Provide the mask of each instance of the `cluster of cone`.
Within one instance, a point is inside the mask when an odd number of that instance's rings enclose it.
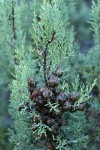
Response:
[[[33,132],[36,128],[36,124],[40,122],[41,122],[49,127],[52,130],[47,130],[46,135],[48,136],[43,138],[47,140],[45,141],[49,141],[51,142],[46,142],[47,144],[47,149],[50,150],[56,149],[57,144],[53,142],[53,137],[56,137],[58,133],[59,128],[65,124],[66,122],[66,120],[62,117],[64,113],[65,112],[69,111],[70,112],[80,111],[84,111],[86,103],[83,103],[76,107],[78,108],[74,108],[74,103],[79,100],[79,95],[77,92],[73,91],[72,93],[68,94],[67,94],[64,92],[61,91],[63,90],[59,88],[59,84],[61,83],[61,78],[63,75],[63,73],[61,69],[59,68],[57,68],[48,79],[47,84],[47,86],[44,86],[40,88],[37,88],[37,81],[33,78],[29,78],[27,82],[28,82],[29,91],[30,95],[30,100],[33,102],[35,110],[38,114],[38,116],[33,119],[33,121],[31,117],[32,122],[32,126]],[[28,103],[26,103],[28,113],[29,112],[31,112],[33,108],[30,108]],[[20,110],[22,109],[21,107]],[[40,137],[42,138],[44,137]]]

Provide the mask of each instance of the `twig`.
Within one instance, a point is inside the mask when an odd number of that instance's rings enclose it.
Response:
[[[15,41],[17,37],[16,34],[15,21],[15,7],[14,9],[15,0],[12,0],[12,30],[13,34],[13,38]],[[14,50],[14,62],[17,66],[18,65],[18,61],[16,57],[16,52]],[[15,42],[14,41],[14,43],[15,43]],[[15,47],[16,47],[16,46],[15,45]]]
[[[47,76],[48,76],[51,68],[52,62],[51,60],[49,63],[49,66],[47,72]]]
[[[12,27],[13,35],[13,39],[17,40],[16,39],[16,32],[15,29],[16,31],[15,24],[15,15],[14,4],[14,0],[12,0]]]
[[[48,40],[43,53],[44,59],[43,68],[44,74],[44,78],[45,84],[47,87],[47,52],[49,44],[53,43],[52,42],[55,38],[55,32],[54,30],[52,35],[51,40]]]

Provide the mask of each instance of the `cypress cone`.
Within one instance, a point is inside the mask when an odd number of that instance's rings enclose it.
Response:
[[[69,97],[70,101],[76,103],[74,102],[78,101],[79,97],[79,94],[77,92],[73,91],[73,92],[69,94]]]

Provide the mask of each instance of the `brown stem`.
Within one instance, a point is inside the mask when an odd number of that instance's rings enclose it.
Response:
[[[17,37],[16,34],[15,21],[15,7],[14,9],[15,0],[12,0],[12,30],[13,34],[13,38],[15,41]],[[16,52],[14,50],[14,62],[17,66],[18,65],[18,61],[16,57]]]
[[[45,47],[43,55],[44,56],[44,60],[43,67],[44,77],[45,85],[48,86],[47,81],[47,51],[49,44],[53,43],[52,42],[55,38],[55,33],[54,30],[51,38],[51,40],[48,40]]]
[[[50,60],[49,65],[47,72],[47,76],[49,76],[49,73],[51,68],[52,62]]]
[[[44,63],[43,67],[44,73],[44,78],[45,84],[47,87],[47,67],[46,69],[47,63],[47,50],[45,48],[44,53]]]
[[[13,35],[13,39],[17,40],[16,39],[16,32],[15,29],[16,31],[15,24],[15,13],[14,4],[14,0],[12,0],[12,27]]]

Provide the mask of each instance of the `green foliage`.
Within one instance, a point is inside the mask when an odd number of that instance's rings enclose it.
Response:
[[[99,101],[100,97],[100,60],[99,62],[100,58],[100,39],[99,41],[100,37],[99,29],[100,15],[100,1],[98,0],[97,3],[93,1],[92,3],[91,14],[91,18],[90,22],[91,26],[91,29],[93,32],[94,45],[93,48],[91,48],[87,55],[84,59],[85,59],[84,66],[85,66],[84,69],[84,74],[83,74],[86,79],[87,83],[91,84],[92,83],[94,78],[98,79],[97,80],[95,88],[94,86],[93,94],[95,97],[95,104],[93,101],[93,106],[91,111],[93,111],[93,113],[91,113],[91,117],[93,117],[95,121],[95,125],[93,130],[93,134],[94,140],[90,140],[92,141],[91,144],[93,147],[92,142],[94,141],[99,144],[100,147],[100,142],[98,141],[98,137],[100,137],[100,131],[99,133],[100,128],[99,124],[98,126],[99,119],[98,115],[100,114],[100,99]],[[98,134],[95,134],[96,133]]]
[[[100,96],[100,60],[100,43],[99,38],[100,40],[99,30],[100,12],[100,1],[95,2],[94,0],[92,3],[90,14],[90,18],[88,22],[89,25],[91,25],[92,36],[94,43],[93,47],[88,51],[87,55],[77,53],[74,58],[70,61],[70,66],[73,67],[71,71],[71,72],[68,73],[70,74],[69,79],[73,79],[73,77],[77,75],[77,71],[79,73],[80,77],[80,82],[83,82],[86,87],[87,83],[88,85],[92,85],[90,84],[93,83],[94,79],[96,79],[96,84],[93,89],[91,93],[92,98],[93,100],[91,104],[92,105],[88,115],[90,116],[89,119],[93,119],[95,123],[92,127],[92,134],[88,132],[91,132],[91,128],[87,128],[87,132],[90,134],[90,138],[89,147],[90,148],[94,150],[96,148],[94,148],[95,146],[94,145],[98,144],[100,147],[100,143],[98,141],[98,137],[100,136],[99,131],[100,129],[98,123],[99,118],[98,115],[100,112],[100,108],[99,110],[100,104],[100,100],[99,102]]]
[[[98,116],[100,111],[98,106],[100,105],[98,101],[100,97],[100,60],[100,56],[99,52],[100,44],[99,25],[100,15],[100,4],[99,0],[96,2],[92,1],[92,7],[90,13],[90,6],[86,4],[85,0],[62,0],[58,1],[52,0],[28,0],[30,1],[22,0],[12,0],[12,2],[8,0],[1,0],[0,3],[0,72],[0,101],[2,104],[0,107],[0,111],[1,115],[0,120],[0,124],[2,124],[0,131],[0,149],[11,149],[7,144],[7,148],[4,142],[7,137],[3,134],[6,132],[4,126],[3,128],[5,118],[2,116],[6,106],[4,99],[9,99],[9,96],[5,96],[9,91],[8,83],[10,84],[11,94],[9,109],[9,113],[14,121],[12,128],[13,129],[9,129],[10,138],[10,142],[14,145],[14,150],[21,150],[46,149],[44,145],[41,144],[41,139],[42,135],[46,135],[46,131],[51,129],[46,125],[41,122],[35,125],[36,130],[32,132],[29,113],[25,111],[28,108],[23,109],[19,112],[19,107],[25,105],[25,102],[29,102],[30,108],[32,105],[30,101],[27,83],[28,78],[33,76],[38,80],[38,89],[45,84],[45,79],[44,70],[46,69],[46,77],[47,78],[51,75],[54,70],[58,67],[62,68],[63,72],[62,84],[60,86],[63,91],[69,94],[71,90],[72,91],[78,91],[80,95],[79,101],[75,103],[74,107],[78,107],[81,103],[86,101],[91,98],[94,101],[90,102],[92,106],[89,112],[90,117],[86,120],[88,113],[86,115],[84,112],[66,113],[63,115],[67,122],[59,131],[59,136],[53,141],[56,141],[58,145],[57,148],[60,150],[77,150],[88,149],[88,141],[90,148],[94,150],[94,145],[93,141],[97,142],[100,136],[99,131]],[[77,38],[79,42],[84,39],[88,39],[93,32],[94,46],[90,50],[87,55],[81,54],[78,52],[79,48],[76,42],[75,42]],[[90,94],[92,89],[95,84],[96,78],[97,80],[96,85],[99,92],[98,96],[98,100],[94,99]],[[53,111],[58,112],[57,108],[58,104],[49,102],[46,104],[50,107],[50,111],[55,110]],[[46,63],[46,67],[44,69],[44,54],[45,50],[47,52]],[[95,118],[97,121],[94,127],[93,120],[90,118]],[[93,129],[93,138],[89,132],[92,127]],[[35,112],[31,114],[35,117],[39,114]],[[88,24],[89,17],[92,18]],[[92,30],[88,30],[90,25]],[[7,112],[4,116],[8,116]],[[13,80],[11,85],[12,78]],[[95,130],[95,126],[97,127]]]
[[[49,41],[51,38],[54,31],[55,33],[55,39],[50,45],[48,48],[48,53],[49,53],[47,57],[47,66],[49,66],[50,62],[52,62],[51,67],[51,73],[60,63],[60,67],[63,63],[63,62],[68,61],[68,57],[72,55],[74,48],[73,42],[74,40],[74,35],[72,30],[68,30],[65,34],[65,31],[63,23],[61,20],[61,18],[59,10],[55,3],[50,6],[50,5],[45,2],[43,6],[42,7],[42,12],[40,12],[40,21],[39,23],[37,19],[36,21],[36,17],[34,14],[35,19],[33,19],[33,34],[34,44],[36,45],[36,49],[32,51],[36,51],[37,54],[39,49],[42,53],[46,45],[47,41]],[[42,62],[42,54],[40,58]],[[45,10],[46,6],[48,9]],[[69,37],[67,36],[68,34],[69,36]],[[51,6],[54,5],[53,7]],[[56,61],[55,59],[56,57]],[[42,70],[41,68],[40,70]],[[41,67],[41,64],[40,65]]]
[[[67,125],[62,127],[61,131],[62,133],[58,138],[59,143],[58,148],[60,150],[67,150],[65,149],[72,150],[78,150],[80,147],[80,149],[87,148],[88,139],[89,139],[88,135],[84,136],[83,136],[86,132],[87,123],[86,122],[84,112],[78,112],[74,114],[66,114],[66,118],[68,121],[67,120]],[[80,133],[81,131],[81,135]],[[65,131],[67,132],[64,132]]]
[[[0,104],[1,102],[0,109],[0,125],[1,129],[0,134],[2,131],[2,134],[0,138],[0,147],[1,145],[0,149],[12,149],[8,147],[10,147],[10,142],[8,145],[8,139],[7,141],[8,136],[3,135],[7,132],[7,129],[6,129],[10,122],[9,119],[8,112],[7,108],[8,104],[10,89],[8,85],[10,84],[15,77],[14,75],[15,69],[16,60],[15,55],[16,55],[15,50],[16,49],[21,47],[22,49],[22,42],[24,45],[27,40],[25,42],[25,36],[27,36],[28,38],[27,32],[30,33],[26,30],[28,29],[27,22],[31,27],[32,17],[28,17],[29,14],[25,13],[26,17],[24,17],[24,12],[27,12],[26,9],[28,10],[29,8],[34,11],[34,7],[38,10],[37,4],[39,4],[35,2],[35,1],[27,3],[19,4],[19,2],[15,0],[14,1],[4,0],[6,1],[2,0],[0,2],[0,44]],[[14,15],[13,12],[12,12],[13,10],[11,9],[14,9]],[[28,7],[28,5],[31,6],[32,6],[32,7]],[[15,33],[14,31],[13,29],[15,29]],[[29,43],[28,41],[26,44]],[[33,4],[33,7],[32,5],[30,4]],[[32,41],[31,39],[30,42]],[[36,5],[34,5],[35,4],[36,3]]]
[[[85,58],[85,62],[84,62],[86,70],[85,72],[87,73],[88,71],[88,77],[85,75],[87,79],[87,80],[90,84],[92,82],[94,78],[97,78],[97,84],[99,88],[100,86],[100,60],[99,62],[100,56],[100,43],[99,39],[100,39],[99,29],[100,13],[100,2],[98,1],[97,5],[93,0],[93,3],[91,11],[91,18],[90,22],[91,26],[91,29],[93,32],[94,45],[93,48],[90,49],[90,50]]]
[[[30,52],[28,50],[26,54],[25,51],[23,47],[19,50],[16,50],[16,56],[18,59],[20,63],[15,69],[16,76],[16,80],[13,81],[12,89],[11,100],[10,108],[10,113],[14,119],[14,125],[15,135],[14,132],[12,138],[11,136],[11,141],[14,142],[15,146],[15,149],[27,149],[30,139],[29,137],[31,137],[31,132],[29,126],[27,115],[25,112],[20,113],[18,110],[19,110],[19,106],[29,99],[28,96],[27,86],[27,82],[26,82],[28,77],[33,75],[34,73],[34,68],[33,70],[34,62],[34,61],[31,62],[29,57],[28,56]]]
[[[63,0],[60,4],[61,13],[62,15],[63,21],[65,25],[65,27],[72,25],[75,27],[76,37],[76,39],[80,42],[81,40],[88,39],[91,37],[91,31],[89,30],[89,26],[88,21],[90,17],[90,4],[87,4],[90,2],[83,0],[79,1],[81,0],[74,1],[76,0]],[[67,27],[66,30],[68,29]]]
[[[31,107],[31,102],[30,102],[27,88],[27,79],[32,76],[35,76],[39,83],[39,87],[45,83],[44,78],[45,80],[44,73],[45,69],[47,69],[47,78],[57,67],[61,67],[64,72],[65,77],[69,67],[68,62],[73,55],[75,46],[74,41],[74,34],[73,29],[70,24],[70,26],[66,32],[65,26],[62,20],[62,16],[63,12],[61,12],[59,6],[59,2],[52,1],[51,4],[45,0],[43,3],[38,19],[35,11],[33,17],[33,21],[32,28],[30,24],[31,33],[33,40],[33,44],[32,42],[33,47],[29,45],[26,46],[26,42],[27,37],[24,40],[23,35],[23,28],[27,28],[27,24],[22,26],[17,14],[16,23],[16,36],[19,38],[16,41],[16,45],[15,56],[18,62],[18,63],[15,67],[15,73],[13,82],[11,88],[12,94],[11,92],[10,105],[9,112],[14,120],[13,129],[14,130],[10,130],[11,138],[10,136],[10,141],[15,145],[14,150],[25,149],[31,150],[40,147],[34,142],[39,142],[39,137],[36,135],[46,135],[45,129],[50,128],[44,124],[40,123],[36,125],[37,130],[34,132],[32,132],[29,118],[28,114],[25,110],[19,111],[19,107],[25,104],[25,102],[29,102]],[[64,116],[68,116],[68,124],[62,128],[59,132],[59,136],[56,140],[58,144],[58,149],[64,149],[76,150],[81,149],[86,147],[88,137],[84,135],[84,127],[82,127],[82,124],[86,124],[85,118],[84,114],[78,112],[74,114],[76,115],[67,114]],[[84,92],[84,86],[79,89],[80,93],[80,99],[78,106],[82,102],[86,101],[90,98],[89,94],[94,84],[93,84],[90,89],[87,87]],[[66,93],[70,89],[68,85],[75,81],[73,81],[66,83],[66,79],[63,79],[63,84],[62,89],[65,89]],[[47,68],[44,68],[44,60],[43,58],[45,50],[47,53],[46,64]],[[78,79],[75,87],[75,83],[71,89],[72,90],[79,88],[78,81],[79,83]],[[52,109],[56,110],[57,104],[51,105],[51,103],[47,103]],[[75,2],[71,1],[68,7],[73,9],[73,3]],[[29,30],[26,30],[26,35],[30,36]],[[69,13],[66,25],[67,23],[69,27]],[[23,22],[26,22],[27,18],[24,18]],[[20,9],[15,11],[20,13]],[[34,118],[35,117],[36,113],[33,113]],[[67,11],[70,13],[68,8]],[[16,4],[16,9],[18,7]],[[24,5],[23,7],[27,8]]]

